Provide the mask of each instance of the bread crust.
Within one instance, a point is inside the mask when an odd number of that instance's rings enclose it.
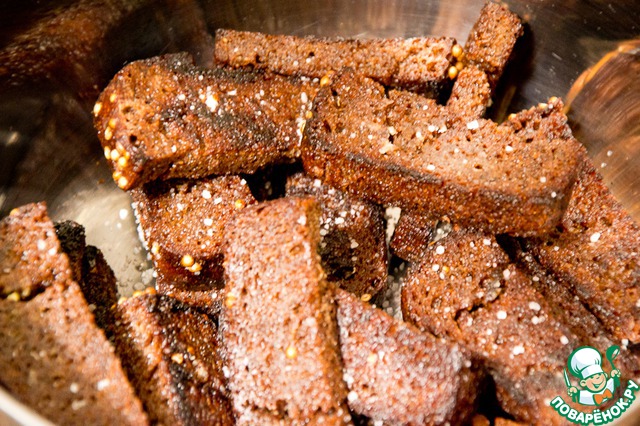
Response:
[[[313,116],[307,123],[302,155],[305,171],[329,184],[376,203],[396,206],[438,219],[445,215],[461,226],[474,227],[492,233],[507,233],[520,236],[532,236],[552,231],[559,222],[571,192],[580,165],[584,158],[584,149],[572,136],[559,100],[523,112],[501,125],[482,119],[465,122],[431,100],[408,92],[391,91],[387,97],[381,85],[351,72],[345,72],[329,85],[320,90],[314,102]]]
[[[0,302],[0,359],[3,367],[0,371],[0,382],[17,398],[51,420],[59,424],[80,425],[84,424],[109,425],[114,424],[147,425],[148,419],[125,374],[111,344],[97,325],[80,287],[73,279],[73,274],[67,255],[63,252],[44,203],[19,207],[0,222],[0,288],[3,292]]]
[[[153,423],[168,425],[235,425],[233,414],[225,385],[216,326],[211,318],[170,297],[149,292],[144,293],[119,302],[116,308],[118,323],[115,328],[115,343],[124,365]]]
[[[385,233],[384,211],[381,207],[355,198],[351,195],[324,184],[319,180],[311,178],[301,173],[288,177],[286,188],[286,196],[315,197],[321,208],[320,229],[321,240],[318,249],[328,281],[359,296],[373,297],[386,285],[388,273],[388,263]]]
[[[225,249],[226,300],[220,321],[225,350],[225,365],[229,370],[229,384],[238,424],[304,424],[352,424],[346,401],[347,394],[340,358],[333,285],[327,284],[316,249],[319,243],[319,207],[312,198],[284,198],[249,207],[238,216],[233,226],[227,229],[228,244]]]
[[[285,75],[302,75],[319,79],[348,67],[387,86],[396,87],[417,91],[433,97],[449,85],[448,71],[455,60],[450,50],[457,43],[451,37],[429,37],[374,39],[327,38],[307,36],[276,35],[219,28],[216,32],[214,53],[216,62],[235,67],[248,67],[254,69],[267,69]]]
[[[191,57],[185,54],[174,54],[129,63],[117,74],[101,94],[96,104],[94,124],[112,170],[114,180],[121,189],[127,190],[157,179],[184,178],[197,178],[213,175],[251,173],[266,165],[291,162],[300,155],[300,139],[305,116],[319,84],[306,79],[285,77],[274,74],[217,68],[211,69],[194,67]]]

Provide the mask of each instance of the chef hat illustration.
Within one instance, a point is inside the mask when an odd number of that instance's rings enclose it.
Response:
[[[571,354],[568,360],[568,367],[573,375],[581,379],[586,379],[594,374],[603,373],[601,365],[602,363],[602,356],[594,347],[585,346],[577,349]]]

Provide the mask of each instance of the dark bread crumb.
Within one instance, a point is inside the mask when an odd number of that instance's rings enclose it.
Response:
[[[170,297],[148,291],[117,303],[116,314],[119,322],[115,329],[115,343],[124,365],[153,423],[168,425],[234,425],[234,420],[231,405],[226,391],[221,359],[218,354],[219,347],[216,324],[207,316]]]
[[[517,40],[524,32],[523,24],[518,16],[510,11],[506,5],[488,1],[483,8],[470,33],[465,44],[465,64],[473,65],[486,72],[491,87],[495,88],[513,52]]]
[[[152,259],[157,276],[156,284],[160,293],[168,293],[184,301],[189,301],[207,309],[216,298],[217,290],[223,287],[223,257],[224,229],[242,209],[256,202],[245,180],[237,176],[222,176],[201,179],[185,180],[153,181],[130,191],[141,232]]]
[[[378,39],[350,39],[338,38],[302,37],[286,35],[272,35],[256,32],[237,31],[229,29],[216,30],[214,54],[216,62],[237,67],[249,67],[255,69],[266,69],[286,75],[302,75],[310,77],[321,78],[345,68],[351,68],[385,85],[423,92],[432,96],[436,95],[449,84],[448,71],[455,60],[451,52],[456,40],[448,37],[429,37]]]
[[[124,67],[112,80],[102,93],[94,109],[94,124],[112,170],[114,180],[120,188],[127,190],[156,179],[185,178],[197,178],[215,174],[251,173],[266,165],[291,162],[300,155],[300,141],[306,113],[319,85],[306,78],[290,78],[267,73],[217,68],[211,69],[195,67],[187,54],[174,54],[133,62]]]
[[[588,342],[592,346],[598,348],[607,348],[614,344],[620,345],[620,355],[616,362],[616,367],[621,370],[623,377],[637,377],[640,373],[640,354],[633,352],[624,341],[610,332],[600,321],[597,316],[584,305],[581,300],[573,295],[568,284],[540,265],[532,254],[523,249],[521,242],[511,239],[507,241],[503,239],[501,243],[510,252],[520,268],[526,271],[531,278],[531,286],[537,290],[551,306],[555,307],[554,313],[584,342]]]
[[[571,136],[559,99],[524,112],[505,124],[499,125],[489,120],[477,119],[467,122],[449,113],[434,101],[409,92],[392,91],[387,95],[381,85],[356,74],[345,71],[329,85],[321,88],[314,102],[313,117],[307,123],[303,149],[303,162],[306,172],[341,190],[348,191],[376,203],[391,205],[437,218],[446,215],[461,226],[478,227],[490,233],[507,233],[523,236],[535,235],[551,231],[559,223],[584,155],[584,148]]]
[[[225,365],[229,370],[229,384],[238,424],[271,424],[276,423],[351,424],[350,415],[346,403],[347,392],[343,379],[339,351],[333,286],[327,284],[316,249],[319,243],[319,207],[312,198],[283,198],[249,207],[236,217],[235,224],[227,229],[228,244],[225,249],[226,300],[220,321],[225,349]]]
[[[402,259],[411,262],[418,262],[422,257],[424,252],[434,237],[436,230],[436,221],[430,217],[412,213],[402,212],[394,230],[394,232],[389,244],[392,253]]]
[[[21,298],[27,298],[55,282],[63,282],[73,279],[74,274],[69,265],[68,259],[62,252],[55,230],[48,217],[46,204],[40,203],[26,205],[13,210],[9,216],[0,221],[0,236],[2,240],[0,247],[0,260],[3,268],[0,272],[0,297],[6,297],[12,294]]]
[[[526,246],[538,261],[570,289],[571,293],[579,298],[599,320],[616,338],[636,342],[640,341],[640,228],[610,192],[591,161],[587,161],[581,172],[558,231],[545,237],[527,240]]]
[[[76,222],[68,220],[54,223],[57,236],[60,242],[61,249],[68,257],[73,278],[79,285],[88,304],[90,310],[94,315],[96,324],[106,332],[108,338],[110,327],[114,320],[111,307],[117,302],[117,284],[115,274],[106,261],[101,251],[96,246],[86,246],[85,228]]]
[[[451,339],[482,360],[495,382],[498,400],[502,408],[517,419],[528,423],[557,424],[561,419],[548,403],[565,387],[561,373],[572,350],[584,343],[564,322],[558,307],[549,302],[531,284],[531,277],[512,262],[493,237],[468,230],[454,231],[427,249],[421,262],[410,266],[402,293],[402,307],[405,320],[440,337]]]
[[[483,117],[491,100],[491,91],[486,74],[481,70],[473,66],[469,66],[460,71],[446,105],[447,113],[459,117],[466,122],[470,122],[474,119]]]
[[[312,196],[318,201],[321,210],[320,227],[320,244],[318,248],[323,268],[327,275],[327,280],[359,296],[370,298],[376,295],[386,283],[388,273],[387,250],[385,242],[385,231],[384,212],[381,207],[358,199],[351,195],[324,184],[319,180],[310,178],[302,173],[297,173],[287,179],[286,196]]]
[[[112,347],[96,324],[79,285],[71,279],[73,275],[67,256],[62,252],[53,224],[48,217],[45,204],[41,203],[27,205],[15,210],[0,222],[0,287],[6,292],[0,300],[0,361],[4,367],[0,371],[0,382],[20,400],[51,420],[60,424],[132,424],[143,425],[149,423]],[[7,295],[7,288],[13,291]]]
[[[356,413],[365,415],[374,421],[382,421],[386,424],[410,424],[415,425],[438,424],[464,424],[476,409],[476,398],[482,389],[483,372],[457,345],[448,343],[420,331],[411,325],[396,319],[342,290],[338,290],[336,299],[338,306],[337,315],[340,332],[340,345],[344,368],[344,377],[349,389],[348,402],[350,409]]]

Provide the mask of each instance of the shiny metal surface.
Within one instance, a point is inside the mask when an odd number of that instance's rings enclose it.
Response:
[[[150,283],[150,266],[138,239],[128,197],[113,184],[91,123],[90,101],[67,90],[75,85],[58,82],[45,90],[17,90],[0,87],[0,216],[4,216],[13,208],[29,202],[46,200],[53,219],[73,219],[85,225],[89,243],[100,247],[119,278],[121,292],[127,294]],[[580,75],[621,44],[640,37],[640,4],[639,0],[606,1],[564,0],[507,0],[510,7],[527,21],[526,34],[518,45],[518,53],[513,65],[509,67],[490,114],[498,120],[507,114],[545,101],[552,96],[565,97]],[[185,28],[204,21],[210,31],[220,27],[302,35],[374,37],[433,35],[448,35],[464,41],[484,2],[477,0],[331,0],[315,2],[238,0],[234,1],[201,0],[199,7],[194,2],[174,0],[166,3],[183,8],[179,19],[166,21],[171,35],[188,33]],[[611,189],[640,222],[640,70],[637,43],[610,58],[576,89],[570,111],[573,129],[598,164],[606,163],[601,170]],[[201,63],[207,63],[206,48],[190,45],[190,38],[184,37],[171,47],[162,44],[155,35],[123,33],[113,35],[120,38],[113,46],[141,43],[135,58],[182,48],[198,53]],[[16,5],[0,10],[0,49],[7,45],[29,22],[29,8],[39,2],[27,1],[23,7]],[[5,397],[0,393],[0,407],[10,410]],[[117,50],[104,53],[118,56],[121,52]]]
[[[574,84],[566,98],[570,103],[570,116],[573,121],[574,135],[588,147],[590,155],[609,187],[636,220],[640,221],[640,186],[638,181],[640,170],[640,38],[619,43],[615,49],[607,53],[594,65],[585,71]]]

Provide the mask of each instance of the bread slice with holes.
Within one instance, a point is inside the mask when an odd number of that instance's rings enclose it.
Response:
[[[340,357],[333,286],[326,281],[317,250],[319,239],[320,208],[312,198],[292,198],[279,199],[248,207],[236,217],[234,224],[226,232],[225,264],[226,298],[220,321],[225,350],[225,365],[229,370],[229,385],[238,424],[351,424],[350,413],[346,403],[347,395]]]
[[[565,214],[556,232],[543,237],[526,240],[526,247],[539,263],[566,285],[574,296],[579,298],[610,332],[617,339],[638,342],[640,337],[640,227],[624,209],[607,187],[592,162],[588,161],[582,169]]]
[[[464,67],[459,72],[447,104],[448,109],[455,114],[463,117],[468,121],[483,117],[499,82],[513,54],[516,43],[523,33],[523,25],[519,17],[508,9],[507,5],[491,2],[487,2],[481,11],[479,16],[467,38],[464,48],[458,55],[461,61],[455,65]]]
[[[370,79],[351,72],[344,72],[330,84],[320,90],[314,102],[313,116],[307,123],[303,149],[303,162],[306,172],[330,185],[383,205],[395,205],[407,210],[438,218],[445,215],[454,223],[481,229],[489,233],[506,233],[522,236],[540,235],[553,230],[560,220],[585,154],[584,149],[573,137],[562,112],[562,104],[558,99],[517,115],[508,122],[500,125],[488,120],[476,119],[468,122],[431,100],[411,92],[393,91],[386,93],[383,87]]]
[[[256,202],[245,180],[238,176],[231,175],[198,179],[178,179],[151,182],[130,191],[141,237],[151,256],[157,276],[156,284],[159,291],[200,307],[213,313],[219,311],[218,292],[224,286],[223,275],[223,249],[225,228],[243,208]]]
[[[0,361],[4,367],[0,371],[0,382],[18,399],[57,424],[136,425],[148,424],[147,417],[124,372],[113,348],[97,325],[80,287],[74,280],[68,257],[62,250],[53,224],[48,216],[46,206],[42,203],[27,205],[16,209],[0,222],[0,338]]]
[[[231,404],[228,398],[219,350],[217,328],[213,320],[206,315],[170,297],[147,290],[131,298],[119,301],[116,308],[115,343],[129,376],[154,424],[173,425],[235,425]]]
[[[101,252],[97,247],[86,244],[85,228],[77,222],[66,220],[54,224],[56,235],[61,245],[61,249],[68,257],[73,278],[79,285],[98,326],[110,337],[110,326],[114,321],[112,308],[117,301],[117,281],[114,273]]]
[[[531,284],[549,303],[558,307],[557,311],[562,317],[562,321],[584,342],[589,342],[590,346],[598,348],[607,348],[615,344],[620,346],[620,355],[615,364],[624,377],[637,377],[640,373],[640,355],[629,348],[629,343],[622,338],[610,332],[603,324],[595,313],[577,297],[571,291],[571,287],[551,271],[547,270],[540,264],[532,253],[523,248],[526,244],[519,240],[510,238],[502,238],[501,243],[518,265],[522,269],[531,277]]]
[[[360,300],[354,295],[342,290],[337,290],[336,297],[338,307],[337,317],[340,334],[340,346],[344,367],[344,377],[349,390],[348,399],[349,408],[355,413],[367,416],[374,422],[382,422],[386,424],[464,424],[475,411],[477,395],[482,391],[484,373],[458,345],[449,343],[422,332],[411,325],[390,316],[381,310]]]
[[[318,201],[321,210],[320,225],[320,244],[318,249],[328,281],[357,295],[370,298],[378,293],[386,284],[388,273],[387,249],[385,242],[385,229],[384,212],[381,207],[355,198],[351,195],[324,184],[320,180],[311,178],[300,172],[287,178],[286,196],[313,197]]]
[[[389,246],[392,253],[402,259],[411,262],[416,262],[420,260],[424,252],[434,237],[436,230],[436,221],[427,216],[420,215],[402,212],[394,230]]]
[[[469,34],[464,47],[464,63],[478,68],[486,73],[490,85],[494,89],[513,53],[516,42],[524,32],[523,23],[517,15],[509,10],[505,4],[487,1]]]
[[[174,54],[133,62],[122,69],[102,92],[94,109],[94,124],[112,170],[115,182],[123,189],[127,190],[156,179],[183,178],[197,178],[215,174],[251,173],[268,164],[291,162],[299,156],[301,132],[306,113],[319,85],[306,79],[285,77],[269,73],[238,70],[200,68],[193,65],[191,57],[185,54]]]
[[[446,104],[448,114],[459,117],[466,122],[471,122],[472,120],[484,117],[487,108],[491,102],[491,98],[492,92],[489,85],[488,78],[485,72],[474,66],[467,66],[459,73]]]
[[[452,48],[457,42],[451,37],[428,37],[377,39],[326,38],[309,36],[303,37],[287,35],[276,35],[227,29],[217,29],[215,37],[215,46],[214,53],[216,62],[234,67],[248,67],[254,69],[266,69],[285,75],[301,75],[319,79],[344,68],[351,68],[387,86],[400,87],[425,93],[434,96],[441,92],[443,88],[449,86],[448,71],[456,59],[452,54]]]
[[[427,249],[421,262],[410,265],[402,292],[402,307],[405,320],[440,337],[453,340],[482,360],[495,382],[498,400],[502,408],[518,420],[533,424],[558,424],[562,420],[548,403],[557,395],[559,389],[566,389],[562,376],[562,371],[572,350],[588,342],[573,332],[563,319],[565,314],[561,307],[551,303],[531,285],[531,278],[526,271],[517,266],[491,236],[469,230],[461,230],[452,232]]]

